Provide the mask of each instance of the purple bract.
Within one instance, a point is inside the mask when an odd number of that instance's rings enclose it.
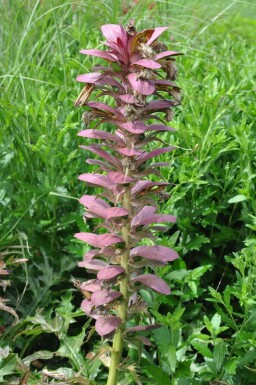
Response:
[[[96,220],[101,230],[99,234],[84,232],[74,234],[77,239],[95,248],[86,253],[80,266],[97,275],[97,278],[82,283],[80,288],[86,297],[82,304],[82,308],[86,314],[96,320],[95,329],[102,336],[108,336],[119,331],[124,339],[129,339],[129,334],[153,329],[160,325],[133,325],[132,319],[136,309],[145,309],[145,304],[141,302],[139,291],[141,287],[148,288],[165,295],[170,295],[170,289],[165,281],[154,275],[155,266],[162,266],[178,258],[177,252],[167,247],[157,245],[155,231],[165,229],[167,224],[176,222],[175,216],[157,213],[157,198],[164,199],[165,189],[170,183],[156,180],[160,168],[169,164],[161,161],[163,154],[174,151],[176,147],[171,145],[160,148],[152,149],[152,142],[164,143],[156,136],[163,132],[176,131],[167,124],[173,117],[173,108],[180,103],[180,89],[174,83],[177,73],[175,65],[175,57],[182,54],[167,49],[166,45],[156,40],[168,27],[159,27],[136,32],[133,20],[126,28],[112,24],[104,25],[101,29],[105,39],[106,50],[94,49],[80,50],[82,54],[99,58],[99,63],[88,73],[77,76],[77,80],[86,84],[75,103],[76,106],[87,106],[82,116],[85,127],[78,135],[91,141],[82,147],[86,152],[87,163],[97,165],[96,173],[84,173],[78,177],[88,185],[99,189],[101,195],[85,195],[79,200],[85,209],[84,218]],[[138,341],[150,345],[150,341],[139,334]],[[158,163],[150,164],[150,159],[159,156]],[[98,158],[94,159],[87,158],[89,152]],[[143,270],[146,265],[150,272],[145,274]],[[164,226],[153,226],[163,222]],[[93,95],[94,101],[87,101]],[[145,244],[145,239],[150,239],[149,243]]]

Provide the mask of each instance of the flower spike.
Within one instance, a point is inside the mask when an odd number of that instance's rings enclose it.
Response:
[[[84,83],[84,87],[74,105],[86,107],[83,117],[85,128],[77,135],[90,140],[90,144],[80,146],[86,151],[92,152],[98,159],[86,159],[87,163],[97,165],[97,171],[93,173],[84,173],[78,177],[89,186],[100,188],[100,196],[83,195],[80,200],[85,209],[84,217],[96,220],[103,230],[98,233],[81,232],[74,235],[77,239],[93,247],[78,265],[94,275],[94,279],[81,283],[79,288],[85,297],[81,306],[86,315],[95,319],[95,329],[102,338],[113,338],[113,346],[107,385],[116,385],[119,365],[121,361],[124,343],[136,341],[136,345],[141,344],[151,345],[150,340],[138,334],[161,326],[157,324],[135,324],[134,314],[143,322],[143,313],[147,312],[147,306],[142,300],[139,293],[141,287],[166,295],[170,295],[170,288],[164,280],[154,274],[156,266],[163,266],[178,258],[178,254],[170,248],[156,244],[156,230],[163,231],[168,223],[174,223],[177,219],[173,215],[157,213],[157,198],[163,199],[168,182],[148,179],[151,174],[161,176],[158,169],[167,165],[166,161],[150,164],[151,159],[176,149],[172,146],[153,149],[148,145],[156,141],[164,143],[157,135],[175,129],[164,123],[172,119],[174,107],[180,103],[180,88],[173,82],[177,75],[174,59],[182,53],[168,50],[166,46],[158,41],[159,36],[166,31],[167,27],[159,27],[137,32],[133,20],[125,27],[114,24],[108,24],[101,27],[107,49],[82,49],[80,53],[99,58],[99,64],[88,73],[77,76],[77,81]],[[145,244],[146,237],[150,240],[151,245]],[[93,95],[95,100],[88,101]],[[142,269],[147,266],[147,273]]]

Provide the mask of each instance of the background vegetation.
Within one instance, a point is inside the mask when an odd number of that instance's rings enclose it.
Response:
[[[182,106],[176,112],[173,125],[177,130],[176,135],[164,134],[162,140],[182,147],[168,158],[171,167],[162,171],[163,177],[172,183],[169,199],[162,203],[162,213],[176,213],[179,221],[160,242],[176,248],[181,256],[173,265],[160,269],[159,274],[172,286],[172,295],[167,297],[144,292],[153,317],[165,325],[150,337],[157,347],[143,351],[141,363],[137,362],[136,352],[131,346],[129,354],[137,365],[131,367],[119,385],[134,384],[185,385],[204,384],[252,385],[256,383],[256,211],[255,188],[256,171],[255,98],[255,50],[256,2],[233,0],[119,1],[1,0],[0,67],[0,245],[2,274],[1,287],[2,307],[7,304],[20,316],[20,322],[13,326],[13,315],[1,310],[0,373],[1,384],[81,384],[104,384],[107,355],[97,338],[89,334],[89,322],[79,309],[82,296],[73,286],[72,279],[85,279],[87,274],[76,266],[83,252],[72,236],[79,229],[86,229],[77,199],[84,193],[84,185],[77,181],[77,175],[88,170],[83,152],[77,148],[81,140],[75,135],[81,127],[81,110],[72,107],[81,85],[75,82],[76,74],[87,72],[98,59],[81,57],[78,49],[101,47],[100,24],[127,23],[133,16],[139,29],[162,25],[170,27],[164,38],[170,49],[183,51],[186,56],[178,58],[179,77],[177,81],[183,92]],[[16,258],[29,260],[14,267]]]

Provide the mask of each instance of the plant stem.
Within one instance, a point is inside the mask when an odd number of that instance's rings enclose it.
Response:
[[[121,257],[120,265],[124,268],[126,273],[120,282],[120,291],[123,297],[122,301],[118,306],[117,312],[119,317],[122,319],[122,324],[115,334],[113,340],[111,359],[108,378],[107,385],[116,385],[118,380],[118,367],[120,363],[122,357],[123,347],[123,332],[125,328],[125,324],[127,317],[128,300],[129,296],[128,288],[129,266],[128,266],[130,251],[130,240],[131,218],[131,190],[129,187],[124,194],[122,207],[126,209],[129,213],[128,219],[126,223],[122,229],[122,236],[125,242],[125,249]]]

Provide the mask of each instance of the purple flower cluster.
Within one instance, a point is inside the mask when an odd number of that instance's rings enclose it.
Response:
[[[169,248],[156,245],[155,231],[164,231],[166,227],[157,223],[173,223],[177,219],[173,216],[156,213],[157,209],[156,196],[163,197],[167,183],[146,179],[151,175],[159,175],[158,168],[168,165],[164,162],[147,163],[154,157],[176,149],[172,146],[148,150],[143,149],[155,141],[162,142],[156,135],[162,132],[175,130],[163,123],[172,119],[172,108],[180,103],[180,90],[174,83],[177,72],[174,62],[178,52],[168,51],[165,45],[157,41],[158,37],[168,28],[162,27],[136,32],[133,20],[125,29],[120,25],[104,25],[101,29],[106,41],[107,50],[91,49],[79,52],[106,60],[107,64],[94,66],[91,73],[79,75],[77,80],[86,84],[75,103],[76,106],[88,106],[89,110],[82,115],[86,128],[77,135],[85,138],[96,139],[101,142],[80,147],[95,154],[98,159],[86,159],[86,163],[97,165],[98,171],[94,173],[86,173],[79,176],[80,180],[85,181],[87,185],[102,189],[101,197],[85,195],[79,201],[86,208],[85,217],[100,219],[100,226],[105,232],[100,234],[81,232],[74,236],[93,247],[78,265],[97,275],[96,278],[82,283],[80,288],[86,296],[81,305],[86,314],[96,320],[95,329],[102,336],[108,336],[120,327],[127,334],[156,327],[157,325],[140,325],[126,329],[126,324],[135,312],[146,311],[146,306],[141,300],[138,293],[142,285],[169,296],[170,290],[166,282],[153,274],[155,266],[163,266],[177,258],[177,253]],[[108,130],[113,126],[113,133],[97,129],[102,125]],[[152,246],[141,244],[143,239],[150,239]],[[93,91],[96,101],[87,101]],[[110,105],[100,101],[106,97],[111,101]],[[142,272],[145,266],[152,274]]]

